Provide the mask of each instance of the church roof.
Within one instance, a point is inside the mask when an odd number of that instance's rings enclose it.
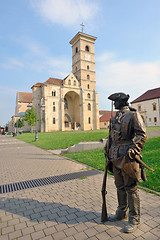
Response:
[[[32,100],[32,93],[24,92],[19,92],[17,93],[18,97],[18,101],[21,102],[27,103],[30,102],[31,104]]]
[[[100,109],[99,114],[101,115],[99,119],[101,123],[102,122],[109,121],[111,117],[111,111],[101,111]],[[112,115],[113,113],[113,117],[114,115],[115,117],[116,111],[113,111]]]
[[[153,99],[158,98],[160,98],[160,87],[158,88],[152,89],[147,91],[143,94],[131,102],[131,103],[135,103],[139,102]]]
[[[49,84],[58,85],[62,85],[63,81],[62,79],[53,78],[49,78],[48,80],[43,83],[45,84]]]
[[[77,39],[79,36],[87,38],[93,41],[94,41],[98,38],[91,35],[81,32],[79,32],[71,39],[72,40],[68,43],[73,44],[74,41],[77,40]]]
[[[34,87],[40,87],[44,84],[39,82],[35,84],[30,88],[32,89]]]

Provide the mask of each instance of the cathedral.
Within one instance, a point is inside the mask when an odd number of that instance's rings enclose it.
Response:
[[[74,130],[94,130],[99,129],[99,112],[98,95],[96,91],[95,68],[95,62],[94,43],[97,38],[82,32],[78,32],[72,39],[70,43],[72,46],[72,72],[66,77],[64,79],[50,78],[43,83],[37,83],[32,86],[32,105],[34,106],[39,117],[38,126],[38,131],[43,132],[59,131]]]
[[[64,131],[71,130],[94,130],[99,129],[99,110],[98,95],[96,91],[95,68],[95,60],[94,45],[96,37],[84,33],[82,28],[82,32],[78,32],[72,39],[70,43],[72,47],[72,73],[71,73],[63,79],[51,78],[42,83],[36,83],[31,88],[33,93],[17,92],[15,113],[10,124],[10,131],[13,132],[15,127],[15,121],[25,115],[28,104],[32,104],[34,107],[38,116],[38,120],[36,128],[40,132]],[[26,126],[21,130],[29,132],[30,126]]]

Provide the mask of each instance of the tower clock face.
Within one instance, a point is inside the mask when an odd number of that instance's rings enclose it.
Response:
[[[85,59],[86,61],[90,61],[90,54],[86,53],[85,55]]]

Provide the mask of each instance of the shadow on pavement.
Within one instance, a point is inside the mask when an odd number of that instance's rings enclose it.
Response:
[[[80,208],[72,207],[69,206],[64,204],[53,202],[40,202],[36,200],[21,198],[23,199],[17,198],[0,198],[0,209],[4,210],[4,211],[24,217],[28,218],[29,220],[33,222],[50,221],[58,223],[64,223],[69,225],[72,224],[91,222],[99,224],[101,223],[100,216],[101,218],[101,214],[93,211],[81,210]],[[120,226],[122,225],[122,222],[118,224],[118,221],[117,223],[111,222],[105,222],[105,225]]]

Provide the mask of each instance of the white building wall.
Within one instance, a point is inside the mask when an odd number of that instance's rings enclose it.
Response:
[[[153,99],[140,102],[136,103],[132,103],[132,107],[134,107],[141,115],[144,121],[146,126],[160,126],[160,99],[158,98],[154,99]],[[154,110],[153,106],[155,105],[156,106],[156,110]]]

